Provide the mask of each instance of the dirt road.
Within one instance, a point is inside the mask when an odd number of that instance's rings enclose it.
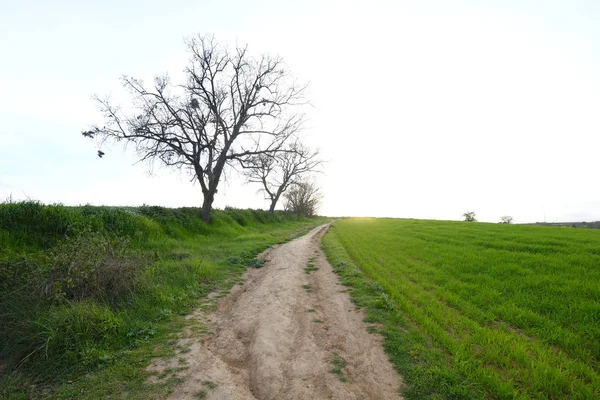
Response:
[[[363,321],[364,314],[356,308],[322,253],[320,241],[328,226],[321,226],[302,237],[267,250],[263,255],[268,261],[262,269],[249,269],[244,285],[237,285],[220,302],[216,310],[208,315],[198,311],[192,318],[204,319],[210,332],[195,338],[181,339],[181,347],[185,349],[173,360],[159,360],[153,364],[152,369],[164,370],[176,368],[177,363],[184,363],[180,375],[183,381],[174,388],[172,399],[329,399],[399,399],[400,377],[393,369],[382,349],[380,336],[368,333]]]

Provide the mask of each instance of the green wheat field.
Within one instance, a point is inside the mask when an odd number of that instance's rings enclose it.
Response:
[[[346,285],[351,286],[352,300],[368,312],[367,322],[374,324],[369,328],[383,334],[386,351],[405,379],[404,395],[410,399],[488,398],[493,399],[600,399],[600,230],[476,223],[388,219],[348,219],[335,222],[322,243],[330,261]]]

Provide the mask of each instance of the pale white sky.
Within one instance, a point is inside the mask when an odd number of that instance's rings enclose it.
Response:
[[[283,56],[296,78],[310,82],[309,97],[313,105],[305,137],[329,161],[319,179],[325,196],[321,214],[340,215],[459,219],[464,211],[475,211],[480,220],[496,222],[501,215],[511,215],[519,222],[552,221],[600,219],[600,195],[598,153],[600,146],[600,2],[594,1],[301,1],[106,1],[94,3],[75,1],[0,1],[0,197],[27,198],[66,204],[200,206],[201,190],[184,175],[159,169],[152,178],[131,152],[113,147],[102,160],[95,156],[95,144],[79,135],[89,124],[102,121],[91,94],[119,94],[121,73],[146,79],[166,71],[177,77],[187,61],[183,39],[199,33],[214,33],[218,40],[229,45],[249,43],[251,52]],[[234,174],[220,191],[214,206],[268,208],[255,186],[244,186]]]

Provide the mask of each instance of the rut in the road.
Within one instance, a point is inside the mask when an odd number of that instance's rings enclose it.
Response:
[[[181,339],[188,351],[178,355],[175,359],[185,358],[188,368],[180,374],[185,380],[174,389],[171,399],[197,399],[199,395],[210,399],[398,399],[401,378],[393,369],[382,348],[380,336],[368,333],[363,320],[364,314],[356,309],[321,251],[320,240],[328,226],[321,226],[302,237],[268,250],[263,256],[269,260],[263,268],[248,270],[245,284],[235,287],[220,303],[216,311],[208,315],[197,312],[194,317],[205,319],[211,331],[201,338]],[[157,360],[151,367],[154,371],[173,367],[178,363],[174,360]],[[319,269],[308,274],[304,271],[310,260]],[[330,372],[336,368],[332,360],[337,360],[338,373]]]

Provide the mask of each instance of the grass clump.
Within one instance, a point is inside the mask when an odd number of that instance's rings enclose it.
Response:
[[[262,268],[267,261],[266,259],[256,257],[258,258],[254,258],[248,263],[248,267],[253,268]]]
[[[310,273],[318,270],[320,269],[313,264],[314,263],[309,263],[304,269],[304,270],[306,274],[310,274]]]
[[[339,380],[343,382],[347,382],[347,378],[344,374],[343,369],[346,365],[346,361],[337,354],[334,355],[336,356],[332,359],[331,363],[333,364],[334,368],[331,369],[330,372],[337,375]]]
[[[207,380],[203,381],[202,380],[202,384],[210,389],[215,389],[218,385],[215,383],[211,381]]]

